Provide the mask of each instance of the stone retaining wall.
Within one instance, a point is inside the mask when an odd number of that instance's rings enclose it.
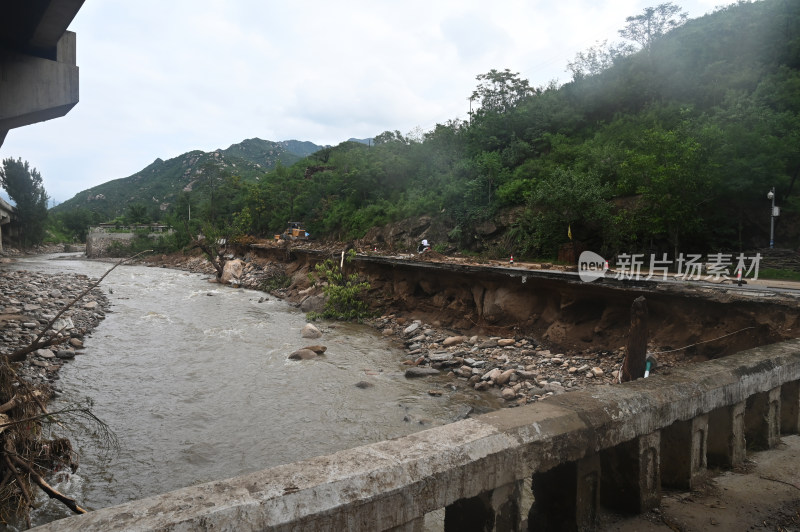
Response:
[[[114,242],[119,242],[124,245],[127,245],[139,235],[132,230],[124,232],[119,232],[110,227],[90,227],[86,240],[86,256],[90,258],[97,258],[106,256],[109,246]],[[146,236],[152,240],[173,232],[170,230],[166,230],[165,226],[132,226],[133,229],[142,228],[146,229],[150,228],[150,233]]]
[[[444,530],[471,528],[518,531],[527,522],[533,530],[591,529],[601,502],[623,510],[639,512],[659,505],[661,485],[693,487],[702,479],[708,465],[736,466],[745,458],[746,448],[774,447],[783,433],[797,433],[800,419],[800,340],[789,340],[617,386],[599,386],[518,408],[501,410],[406,436],[220,481],[216,481],[54,522],[36,529],[41,531],[178,530],[422,530],[425,514],[445,508]],[[522,493],[532,488],[534,505],[524,508]]]
[[[133,233],[117,233],[91,232],[87,235],[86,244],[86,255],[90,258],[97,258],[106,256],[108,247],[114,242],[120,242],[127,245],[137,236]]]

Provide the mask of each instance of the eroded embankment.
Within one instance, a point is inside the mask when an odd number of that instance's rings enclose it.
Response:
[[[345,267],[354,270],[371,282],[369,301],[376,308],[465,333],[505,336],[530,335],[554,347],[569,351],[613,350],[625,345],[630,325],[630,308],[634,299],[644,295],[648,304],[651,345],[656,351],[693,346],[683,351],[687,356],[716,357],[798,336],[798,306],[796,298],[765,291],[744,291],[730,285],[709,287],[695,283],[659,282],[626,283],[608,278],[590,283],[581,282],[575,274],[505,267],[420,261],[376,255],[360,255]],[[317,262],[334,255],[313,250],[248,249],[247,254],[255,259],[282,263],[293,282],[287,292],[288,298],[300,304],[314,297],[314,291],[309,289],[308,273]]]

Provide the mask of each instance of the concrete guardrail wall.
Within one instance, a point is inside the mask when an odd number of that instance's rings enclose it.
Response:
[[[733,466],[744,460],[747,448],[768,448],[777,445],[781,433],[797,433],[800,415],[800,339],[749,350],[622,385],[599,386],[554,397],[521,408],[504,409],[399,438],[350,449],[229,479],[207,483],[57,521],[37,529],[43,531],[168,530],[172,531],[329,530],[422,530],[425,514],[444,508],[444,530],[518,530],[526,518],[532,530],[591,529],[600,503],[621,510],[640,512],[659,505],[661,485],[690,488],[702,479],[708,465]],[[532,488],[533,504],[523,508],[523,492]]]

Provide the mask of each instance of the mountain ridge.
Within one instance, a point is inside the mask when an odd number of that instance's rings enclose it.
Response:
[[[137,203],[165,212],[181,192],[189,192],[196,183],[204,177],[224,173],[239,176],[244,182],[255,182],[265,173],[280,165],[288,166],[325,147],[306,141],[293,140],[273,141],[264,140],[256,137],[232,144],[227,148],[210,151],[192,150],[166,160],[157,157],[154,161],[130,176],[113,179],[79,192],[69,199],[53,207],[50,212],[59,213],[84,208],[107,219],[112,219],[124,213],[128,205]]]

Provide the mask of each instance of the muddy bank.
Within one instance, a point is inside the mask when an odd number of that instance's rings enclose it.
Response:
[[[800,336],[800,312],[797,297],[766,291],[745,291],[731,285],[715,287],[696,283],[654,282],[630,283],[606,279],[593,283],[582,283],[574,274],[541,270],[541,265],[505,267],[489,264],[472,264],[447,258],[442,261],[420,260],[415,256],[386,256],[379,253],[363,253],[344,267],[347,273],[356,272],[372,285],[367,299],[375,312],[424,322],[435,328],[446,328],[464,335],[509,338],[531,337],[555,351],[584,354],[618,350],[625,345],[629,330],[631,303],[639,296],[646,297],[650,318],[650,351],[682,350],[683,356],[703,360]],[[245,287],[271,291],[297,305],[304,311],[318,310],[323,303],[321,291],[311,286],[308,275],[316,264],[327,258],[339,258],[342,249],[317,249],[264,247],[238,250],[241,270],[233,283]],[[200,257],[162,256],[148,258],[149,263],[212,273],[210,266]]]
[[[555,350],[572,353],[586,353],[617,350],[625,344],[629,330],[631,304],[639,295],[646,298],[650,316],[650,350],[665,351],[684,348],[683,355],[703,360],[796,337],[800,334],[799,297],[775,292],[741,289],[731,284],[715,286],[693,282],[632,282],[604,279],[591,283],[581,282],[576,274],[558,270],[552,264],[519,264],[481,263],[461,257],[405,255],[387,255],[367,249],[360,252],[352,263],[345,263],[346,273],[357,273],[372,284],[367,299],[377,313],[422,320],[434,327],[448,328],[468,336],[531,337]],[[234,250],[231,255],[242,259],[243,271],[237,281],[243,286],[264,289],[282,285],[273,281],[285,278],[287,288],[280,290],[279,295],[300,306],[304,311],[317,310],[322,303],[319,290],[311,287],[308,276],[316,264],[331,257],[338,263],[345,246],[271,246],[266,244]]]

